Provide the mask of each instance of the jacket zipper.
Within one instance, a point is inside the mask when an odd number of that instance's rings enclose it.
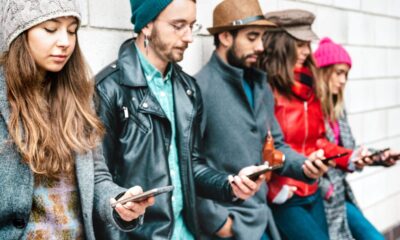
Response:
[[[303,142],[302,149],[303,154],[307,153],[305,151],[306,143],[308,136],[308,129],[309,131],[308,126],[309,128],[308,119],[308,105],[307,101],[304,101],[304,105],[305,121],[305,137]]]

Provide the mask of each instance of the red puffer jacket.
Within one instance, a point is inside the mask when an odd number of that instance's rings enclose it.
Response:
[[[295,83],[292,90],[294,96],[290,98],[279,94],[277,91],[274,91],[275,101],[275,114],[284,134],[285,142],[298,152],[306,156],[319,149],[324,149],[325,157],[329,157],[344,152],[349,152],[349,155],[336,159],[337,167],[347,171],[348,163],[352,150],[338,146],[330,142],[326,139],[323,115],[319,99],[315,95],[314,89],[302,82],[309,82],[312,84],[313,80],[311,72],[305,68],[295,69]],[[269,187],[268,198],[271,202],[280,191],[284,184],[298,187],[295,194],[302,196],[307,196],[311,195],[317,191],[318,187],[316,183],[310,185],[300,181],[295,180],[291,178],[274,174],[268,185]]]

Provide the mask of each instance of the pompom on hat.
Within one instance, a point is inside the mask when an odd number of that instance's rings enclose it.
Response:
[[[8,51],[13,40],[25,31],[45,21],[59,17],[70,16],[76,17],[80,23],[81,16],[79,6],[76,0],[1,0],[0,13],[0,53]]]
[[[350,68],[352,65],[352,61],[348,52],[344,49],[342,45],[334,43],[330,38],[326,37],[320,41],[319,46],[317,49],[314,53],[314,57],[316,61],[318,67],[325,67],[330,65],[339,64],[341,63],[348,64]]]

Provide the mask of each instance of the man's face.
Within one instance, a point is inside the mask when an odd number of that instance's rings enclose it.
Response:
[[[247,27],[238,31],[236,37],[234,35],[232,44],[228,50],[227,55],[227,59],[229,64],[236,67],[241,68],[250,68],[255,66],[257,62],[259,56],[264,50],[263,46],[262,37],[266,30],[266,27]]]
[[[173,0],[164,11],[163,10],[154,22],[150,37],[150,44],[156,54],[162,61],[169,62],[178,62],[183,59],[184,51],[188,48],[189,43],[193,43],[192,28],[196,20],[196,4],[191,0]]]

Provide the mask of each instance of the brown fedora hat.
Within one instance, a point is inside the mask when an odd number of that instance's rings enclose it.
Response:
[[[251,26],[258,26],[275,27],[276,24],[266,20],[263,14],[260,6],[258,0],[225,0],[216,6],[213,12],[213,26],[207,29],[212,35],[222,32],[244,27]]]

